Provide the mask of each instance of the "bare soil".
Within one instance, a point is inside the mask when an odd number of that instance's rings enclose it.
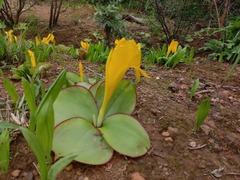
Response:
[[[115,153],[111,161],[104,165],[98,166],[87,165],[74,162],[59,174],[57,180],[63,180],[67,179],[76,180],[112,180],[129,179],[133,180],[188,179],[205,180],[216,179],[240,179],[240,73],[240,66],[238,65],[233,74],[224,84],[223,81],[231,67],[231,64],[220,63],[207,60],[202,57],[196,57],[192,64],[180,64],[173,69],[165,69],[161,66],[157,65],[152,66],[147,72],[151,77],[150,79],[142,78],[137,87],[138,100],[136,108],[133,114],[139,121],[149,134],[151,141],[151,148],[147,154],[142,157],[134,159]],[[78,46],[80,41],[89,36],[89,32],[94,31],[98,28],[93,21],[93,16],[94,10],[90,5],[85,5],[73,9],[69,9],[61,15],[58,27],[53,30],[57,43]],[[21,134],[16,136],[11,143],[11,163],[8,173],[4,174],[0,171],[0,180],[20,179],[29,180],[40,178],[37,168],[37,162],[32,152],[29,148]],[[53,67],[47,72],[47,76],[43,80],[48,85],[51,83],[61,70],[65,68],[74,72],[78,72],[77,65],[79,60],[64,56],[53,62]],[[209,97],[211,100],[211,109],[209,115],[199,131],[195,131],[195,118],[197,109],[203,99]],[[48,13],[46,5],[37,5],[32,13],[41,20],[39,26],[46,27],[48,19]],[[87,76],[94,77],[98,69],[103,65],[83,62]],[[200,78],[200,86],[196,95],[193,99],[190,99],[190,89],[195,79]],[[147,30],[147,28],[133,23],[129,23],[131,32],[137,29]],[[1,81],[0,86],[1,99],[6,99],[6,94]],[[21,86],[19,82],[14,82],[19,91]],[[14,171],[19,170],[19,174],[14,178]],[[133,77],[133,72],[129,71],[127,76]],[[10,76],[9,70],[5,70],[4,73]]]

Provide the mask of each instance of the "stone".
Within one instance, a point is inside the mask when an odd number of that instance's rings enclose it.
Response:
[[[14,177],[18,177],[20,175],[21,171],[20,169],[17,169],[13,171],[12,170],[11,175]]]
[[[179,89],[178,85],[174,82],[170,83],[170,84],[168,88],[171,92],[176,93],[180,90]]]
[[[178,133],[178,129],[177,128],[169,127],[168,126],[168,130],[167,130],[171,136],[179,134]]]
[[[131,180],[145,180],[145,179],[139,172],[135,172],[131,174]]]
[[[173,142],[173,138],[171,137],[166,137],[164,140],[168,142]]]
[[[210,135],[209,134],[212,130],[212,128],[207,125],[202,125],[201,128],[206,135]]]
[[[68,165],[65,169],[67,171],[71,171],[73,168],[73,164]]]
[[[162,136],[165,137],[169,137],[170,135],[168,131],[164,131],[163,133],[162,131]]]
[[[189,142],[189,146],[195,148],[197,145],[198,144],[194,141],[190,141],[192,142]]]
[[[226,90],[222,90],[224,91],[219,92],[219,97],[224,100],[227,100],[230,94],[230,92]]]

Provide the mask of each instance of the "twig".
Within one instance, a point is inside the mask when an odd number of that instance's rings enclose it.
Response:
[[[195,95],[200,94],[212,92],[216,91],[214,90],[211,89],[207,90],[202,90],[195,93]]]
[[[39,174],[40,175],[41,175],[37,165],[33,162],[33,164]]]
[[[233,173],[221,173],[224,175],[229,175],[240,176],[240,173],[235,173],[231,172]]]
[[[85,69],[100,76],[103,77],[103,75],[92,70],[87,67],[84,67],[84,69]]]
[[[189,147],[190,150],[197,150],[205,147],[207,144],[203,144],[203,145],[195,147]]]

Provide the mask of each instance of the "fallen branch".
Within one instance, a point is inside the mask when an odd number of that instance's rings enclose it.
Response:
[[[135,16],[131,14],[126,14],[128,15],[124,15],[123,19],[128,21],[132,21],[135,22],[139,24],[144,24],[144,19],[136,17]]]
[[[197,150],[205,147],[207,144],[203,144],[203,145],[195,147],[189,147],[190,150]]]

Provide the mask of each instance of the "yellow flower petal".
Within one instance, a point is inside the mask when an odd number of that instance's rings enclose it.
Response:
[[[79,63],[79,70],[80,78],[80,82],[83,82],[83,66],[81,60]]]
[[[36,35],[35,39],[36,45],[39,45],[40,42],[38,37]]]
[[[172,40],[169,46],[168,47],[167,53],[166,57],[168,57],[171,52],[174,53],[177,51],[178,43],[179,45],[178,41]]]
[[[140,81],[140,76],[141,74],[145,76],[146,77],[150,77],[140,68],[141,58],[141,52],[140,48],[141,48],[140,44],[135,44],[137,43],[133,40],[127,40],[124,38],[120,39],[122,40],[115,40],[116,46],[110,53],[106,64],[106,72],[105,91],[104,98],[101,110],[100,111],[98,121],[100,121],[101,122],[103,117],[104,117],[105,112],[108,102],[110,99],[116,88],[124,76],[126,72],[129,68],[134,68],[135,70],[135,74],[138,81]],[[102,124],[98,122],[98,126]]]
[[[82,48],[86,50],[87,52],[88,50],[90,45],[86,42],[81,41],[80,43]]]
[[[8,31],[5,31],[5,33],[8,37],[8,43],[11,44],[12,44],[13,40],[17,41],[15,40],[17,40],[17,37],[13,35],[13,30],[12,29]],[[14,38],[14,39],[13,39],[13,38]]]
[[[55,43],[54,36],[51,32],[47,37],[43,38],[41,42],[46,43],[44,44],[49,44],[50,42]]]
[[[35,59],[34,52],[30,50],[28,50],[28,51],[30,58],[32,66],[32,67],[36,67],[36,63]]]

